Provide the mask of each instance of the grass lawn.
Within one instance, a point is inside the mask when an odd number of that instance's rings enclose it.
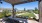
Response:
[[[30,17],[34,17],[36,16],[32,13],[26,13],[19,16],[28,16],[30,19]]]

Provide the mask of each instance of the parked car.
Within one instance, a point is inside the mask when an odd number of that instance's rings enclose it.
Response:
[[[27,17],[21,18],[16,18],[18,17],[13,18],[7,17],[2,20],[6,21],[6,23],[28,23],[27,20],[28,19],[23,19]]]

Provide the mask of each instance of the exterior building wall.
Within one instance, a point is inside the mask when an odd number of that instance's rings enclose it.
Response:
[[[39,5],[40,11],[40,15],[39,18],[40,16],[39,22],[42,23],[42,2],[41,0]]]

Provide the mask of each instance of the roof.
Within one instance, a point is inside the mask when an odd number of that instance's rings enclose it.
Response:
[[[39,0],[3,0],[6,2],[11,3],[17,5],[15,4],[20,4],[30,2],[37,1]]]

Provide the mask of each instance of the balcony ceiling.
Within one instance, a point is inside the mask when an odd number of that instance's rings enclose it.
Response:
[[[37,1],[39,0],[3,0],[6,2],[13,4],[20,4],[30,2]]]

